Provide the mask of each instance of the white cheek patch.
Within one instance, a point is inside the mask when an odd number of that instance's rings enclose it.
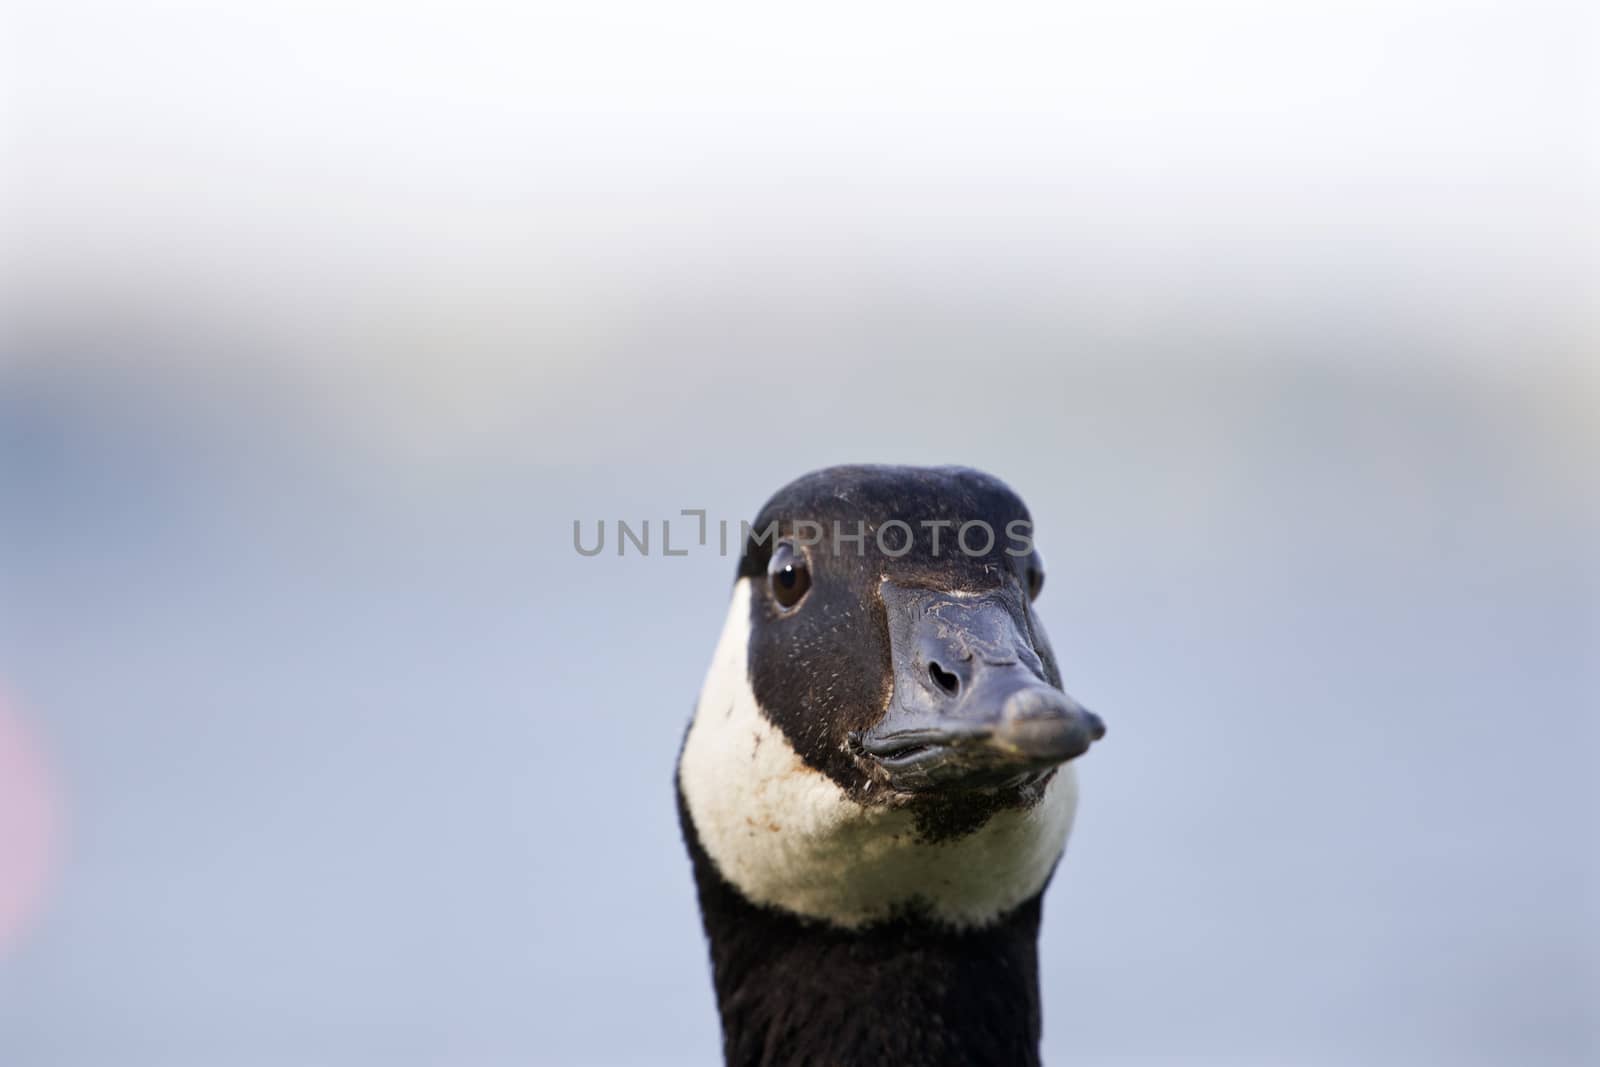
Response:
[[[759,708],[748,678],[747,644],[750,626],[750,579],[736,582],[729,614],[710,667],[680,762],[679,781],[699,839],[724,878],[751,901],[851,928],[887,918],[909,905],[920,905],[937,918],[956,927],[984,926],[1040,892],[1067,841],[1076,804],[1076,781],[1070,763],[1057,771],[1040,802],[1026,810],[1001,810],[971,834],[944,841],[920,840],[912,813],[900,806],[859,804],[822,772],[809,768]]]

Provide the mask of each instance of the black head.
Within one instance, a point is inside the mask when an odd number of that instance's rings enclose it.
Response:
[[[1057,664],[1032,606],[1044,583],[1030,515],[1020,498],[997,478],[958,467],[842,466],[807,474],[773,495],[750,528],[738,572],[752,584],[748,665],[752,690],[761,708],[803,760],[861,801],[946,804],[1027,792],[1103,735],[1104,726],[1063,692]]]

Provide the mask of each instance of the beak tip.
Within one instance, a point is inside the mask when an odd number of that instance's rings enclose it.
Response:
[[[1059,691],[1041,687],[1027,690],[1008,701],[996,739],[1006,748],[1021,756],[1063,762],[1073,759],[1087,751],[1091,744],[1105,736],[1106,726],[1099,716],[1082,708]]]

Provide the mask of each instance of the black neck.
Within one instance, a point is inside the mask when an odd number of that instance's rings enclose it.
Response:
[[[901,919],[854,931],[803,921],[783,912],[751,904],[720,876],[699,842],[680,800],[683,827],[693,863],[705,928],[709,941],[727,1065],[772,1067],[789,1064],[893,1064],[909,1067],[951,1064],[1037,1065],[1040,1016],[1037,974],[1037,939],[1041,909],[1038,895],[995,924],[977,931],[956,931],[918,919]]]

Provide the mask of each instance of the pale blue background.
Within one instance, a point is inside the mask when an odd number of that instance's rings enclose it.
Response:
[[[29,13],[16,325],[0,374],[0,678],[47,754],[65,802],[64,855],[36,924],[0,963],[0,1062],[12,1067],[665,1063],[715,1059],[714,1004],[670,791],[673,759],[725,609],[732,559],[578,557],[571,521],[654,520],[697,506],[737,524],[789,477],[835,461],[964,462],[1002,475],[1031,503],[1050,574],[1041,606],[1072,693],[1108,719],[1110,736],[1083,764],[1080,823],[1045,909],[1046,1054],[1054,1063],[1582,1064],[1596,1059],[1595,421],[1576,7],[1452,10],[1414,4],[1284,16],[1252,4],[1204,18],[1168,9],[999,31],[984,16],[807,14],[752,26],[700,11],[650,26],[488,10],[456,15],[97,10],[71,27],[42,8]]]

